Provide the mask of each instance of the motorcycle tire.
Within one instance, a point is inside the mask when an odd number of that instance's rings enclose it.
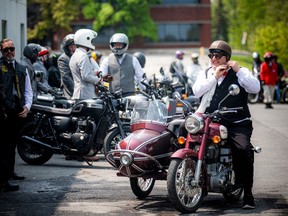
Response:
[[[173,158],[170,163],[167,175],[167,186],[169,198],[172,203],[176,209],[182,213],[192,213],[196,211],[200,206],[206,194],[207,194],[201,185],[205,181],[200,181],[200,185],[193,186],[191,183],[193,181],[197,162],[197,158],[188,158],[183,160],[178,158]]]
[[[112,150],[114,150],[117,145],[122,139],[121,134],[120,136],[119,128],[117,127],[113,129],[105,136],[103,147],[104,155],[106,159],[107,154]],[[130,125],[126,125],[122,127],[126,138],[131,132]],[[108,159],[114,161],[113,155],[111,154],[109,156],[110,158]]]
[[[248,101],[250,104],[254,104],[258,102],[259,100],[259,94],[257,93],[258,94],[249,93],[248,96]]]
[[[46,148],[44,148],[39,145],[35,144],[31,144],[21,139],[21,136],[27,136],[35,138],[39,140],[40,140],[47,135],[46,134],[45,129],[40,129],[38,133],[34,135],[34,133],[36,126],[33,122],[31,122],[27,124],[21,129],[19,139],[17,145],[17,151],[21,159],[25,162],[30,165],[41,165],[45,163],[50,160],[53,155],[52,151]]]
[[[136,178],[130,178],[130,184],[132,191],[137,198],[140,199],[144,199],[149,196],[149,195],[153,189],[155,184],[155,179],[153,178],[143,178],[140,177]]]
[[[288,103],[288,88],[285,88],[282,93],[282,102],[284,103]]]

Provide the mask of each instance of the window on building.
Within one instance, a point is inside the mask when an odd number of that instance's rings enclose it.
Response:
[[[6,20],[2,20],[1,30],[2,34],[2,36],[1,34],[2,39],[7,38],[7,21]]]
[[[200,28],[198,24],[170,24],[166,23],[168,24],[158,24],[158,32],[159,42],[196,42],[200,41]]]

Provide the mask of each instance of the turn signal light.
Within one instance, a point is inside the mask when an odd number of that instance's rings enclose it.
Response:
[[[180,136],[180,138],[179,136],[177,140],[180,145],[186,144],[185,143],[186,139],[182,136]]]
[[[212,140],[214,144],[218,144],[221,140],[221,137],[219,136],[214,136],[212,139]]]

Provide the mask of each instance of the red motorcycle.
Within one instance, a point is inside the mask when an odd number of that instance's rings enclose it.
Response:
[[[184,120],[182,115],[178,116],[168,117],[168,113],[167,106],[161,101],[152,96],[152,100],[138,102],[134,107],[131,118],[131,134],[129,135],[117,145],[115,149],[110,151],[106,156],[107,161],[118,170],[117,176],[127,176],[130,180],[130,185],[133,192],[138,198],[145,198],[150,194],[154,186],[156,180],[166,180],[168,167],[170,162],[170,156],[181,147],[175,142],[171,142],[177,140],[177,135],[179,127]]]
[[[230,146],[227,142],[228,131],[227,128],[219,123],[219,116],[237,112],[244,109],[240,107],[232,108],[221,108],[221,102],[220,102],[217,110],[210,114],[203,114],[195,113],[185,118],[185,127],[188,132],[186,138],[179,136],[177,141],[186,146],[178,150],[171,156],[171,162],[169,166],[167,177],[167,186],[169,198],[177,210],[183,213],[193,213],[199,208],[204,198],[209,192],[222,193],[225,199],[229,201],[236,201],[240,199],[243,191],[243,187],[234,187],[235,181],[234,171],[232,165],[232,155]],[[239,94],[240,90],[237,85],[233,84],[229,87],[229,93],[222,101],[223,102],[227,97]],[[250,151],[261,152],[261,148],[255,147]]]

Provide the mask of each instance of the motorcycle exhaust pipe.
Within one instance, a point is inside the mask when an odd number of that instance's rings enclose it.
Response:
[[[24,136],[20,137],[23,138],[21,139],[29,143],[30,144],[36,144],[41,146],[47,149],[52,150],[57,150],[55,151],[60,150],[62,149],[53,147],[50,145],[35,139],[28,136]]]
[[[262,148],[258,146],[255,147],[251,149],[256,153],[260,153],[262,150]]]

